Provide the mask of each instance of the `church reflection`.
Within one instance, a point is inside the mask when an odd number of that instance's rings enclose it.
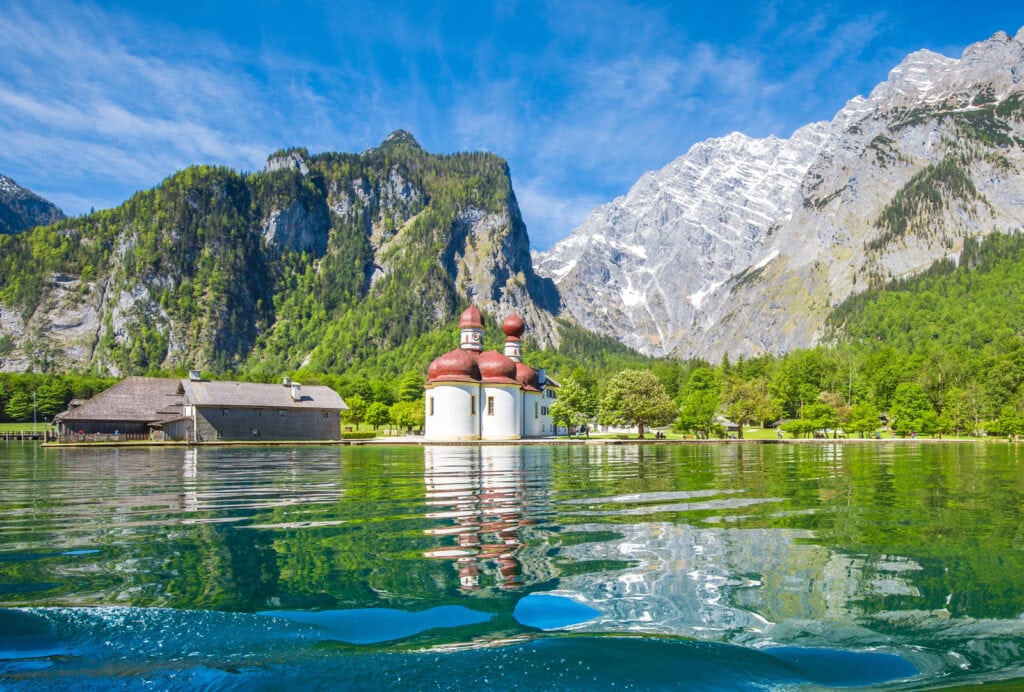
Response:
[[[512,589],[523,584],[523,570],[519,552],[525,547],[520,530],[532,522],[525,516],[526,472],[521,448],[512,446],[452,447],[429,447],[424,448],[426,501],[431,509],[426,518],[443,521],[443,525],[425,529],[426,534],[445,538],[447,545],[424,552],[428,558],[452,560],[459,577],[460,589],[479,590],[482,584]]]

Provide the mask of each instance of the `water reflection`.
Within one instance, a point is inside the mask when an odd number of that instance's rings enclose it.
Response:
[[[875,596],[920,595],[910,578],[922,568],[911,559],[895,556],[849,556],[812,543],[812,532],[787,529],[748,529],[700,528],[691,525],[659,522],[642,524],[584,525],[576,527],[579,532],[613,530],[622,537],[611,541],[587,542],[561,549],[561,558],[575,562],[630,561],[636,565],[610,574],[571,576],[562,579],[558,589],[603,611],[603,618],[588,625],[591,629],[624,628],[633,631],[717,638],[767,632],[771,624],[788,620],[827,621],[850,620],[864,613],[862,602]]]
[[[761,649],[775,645],[886,649],[912,660],[928,676],[961,682],[1024,674],[1024,595],[1018,579],[1024,568],[1024,483],[1017,449],[1004,446],[730,446],[622,447],[380,447],[273,449],[10,451],[0,468],[0,604],[8,607],[124,605],[150,618],[163,605],[182,612],[282,610],[332,612],[388,608],[408,613],[457,604],[495,615],[471,630],[423,631],[418,642],[460,646],[526,634],[513,616],[519,602],[539,595],[568,597],[599,612],[595,619],[568,625],[582,631],[681,635]],[[90,608],[56,608],[46,615],[59,624]],[[141,643],[152,633],[144,618],[136,631]]]
[[[518,556],[524,545],[520,530],[533,522],[524,515],[527,487],[525,466],[521,447],[484,446],[480,447],[425,447],[424,452],[424,475],[426,504],[431,510],[426,513],[426,518],[445,520],[443,525],[426,529],[425,534],[433,536],[454,537],[455,544],[429,550],[424,553],[427,558],[453,559],[462,590],[478,590],[481,586],[481,573],[491,576],[494,583],[503,588],[515,588],[523,584],[522,564]]]

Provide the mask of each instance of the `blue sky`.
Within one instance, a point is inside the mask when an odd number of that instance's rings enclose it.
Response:
[[[151,187],[176,170],[195,163],[223,164],[247,171],[261,169],[269,152],[285,146],[305,146],[311,151],[360,151],[376,145],[395,129],[409,129],[430,152],[489,150],[506,158],[534,247],[543,249],[569,233],[593,207],[626,192],[643,172],[663,166],[698,141],[738,130],[752,136],[789,136],[799,125],[832,117],[852,96],[868,93],[908,53],[924,47],[957,58],[964,47],[1002,30],[1014,34],[1024,23],[1020,2],[721,2],[633,3],[592,0],[557,2],[337,2],[193,0],[164,3],[113,0],[96,4],[1,0],[0,21],[0,171],[75,214],[116,205],[137,190]]]

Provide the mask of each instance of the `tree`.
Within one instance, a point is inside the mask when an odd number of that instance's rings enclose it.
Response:
[[[387,405],[379,401],[376,401],[369,404],[366,411],[366,422],[373,426],[375,433],[381,425],[385,425],[391,421],[390,409]]]
[[[413,402],[422,399],[424,395],[424,380],[421,374],[416,371],[407,371],[399,380],[398,385],[397,400],[400,402]]]
[[[392,421],[401,429],[409,431],[415,428],[422,429],[425,421],[424,401],[421,399],[416,401],[400,401],[392,405],[390,411]]]
[[[16,389],[12,394],[5,407],[6,415],[11,421],[18,422],[29,422],[33,420],[34,409],[32,395],[28,388],[23,386]]]
[[[354,394],[344,400],[348,407],[348,411],[343,411],[342,416],[344,420],[357,426],[361,424],[366,419],[368,403],[364,397],[358,394]]]
[[[597,397],[590,388],[574,377],[570,376],[561,385],[558,391],[558,398],[551,404],[550,413],[556,425],[562,423],[571,432],[572,425],[581,426],[587,423],[597,414],[598,408]]]
[[[826,431],[830,429],[835,430],[838,424],[838,417],[835,411],[826,403],[822,401],[810,402],[803,407],[803,414],[800,419],[804,421],[811,432]]]
[[[754,380],[744,380],[736,378],[730,378],[724,389],[723,395],[726,415],[738,425],[737,437],[743,439],[743,426],[750,421],[764,419],[771,403],[764,378],[758,378]]]
[[[642,439],[645,427],[671,424],[677,416],[676,407],[667,394],[662,384],[652,372],[645,370],[623,370],[613,376],[606,386],[600,405],[600,420],[605,423],[637,426],[638,438]]]
[[[929,400],[921,385],[915,382],[903,382],[897,386],[893,395],[890,410],[890,418],[893,431],[902,436],[912,432],[926,432],[926,428],[938,426],[937,416],[933,421],[931,416],[926,416],[927,413],[935,413]]]
[[[880,425],[880,415],[876,406],[869,402],[863,402],[852,406],[849,420],[845,427],[851,432],[859,433],[862,438],[868,433],[874,432]]]
[[[693,371],[683,390],[683,399],[680,409],[679,417],[675,424],[676,430],[687,431],[706,437],[711,433],[715,426],[714,418],[720,406],[720,387],[713,368],[707,367],[700,367]]]
[[[380,379],[372,381],[372,388],[373,392],[372,401],[378,403],[382,403],[386,408],[395,402],[395,394],[390,382]]]
[[[65,410],[70,397],[70,392],[68,387],[61,379],[54,377],[43,383],[36,391],[36,401],[38,416],[44,420],[50,420],[57,414]]]

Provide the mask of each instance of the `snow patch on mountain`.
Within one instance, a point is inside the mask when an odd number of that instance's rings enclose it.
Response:
[[[612,336],[647,353],[718,359],[723,355],[752,355],[812,346],[822,337],[824,320],[834,305],[870,285],[919,272],[941,257],[958,255],[965,236],[1024,228],[1024,27],[1013,38],[1001,32],[952,58],[922,49],[908,56],[868,96],[853,97],[831,121],[804,126],[788,138],[752,139],[738,132],[701,142],[663,168],[643,175],[627,194],[597,208],[566,239],[533,256],[538,273],[556,282],[564,310],[586,327]],[[913,182],[924,177],[943,199],[932,206],[913,203]],[[966,182],[961,189],[942,178],[946,173]],[[893,207],[901,189],[909,207]]]

